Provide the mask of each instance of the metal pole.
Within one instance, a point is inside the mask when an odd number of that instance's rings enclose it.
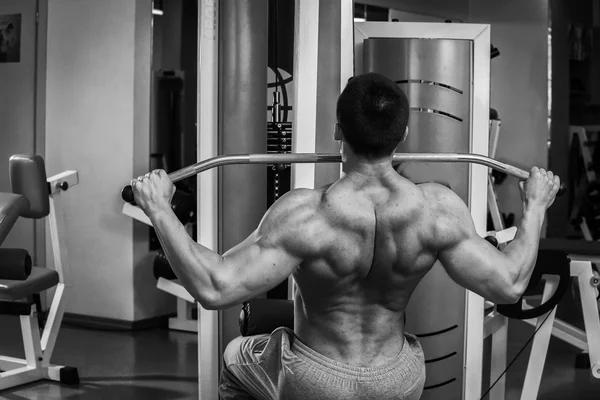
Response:
[[[220,21],[220,38],[219,113],[220,117],[219,136],[219,150],[221,154],[250,153],[261,153],[267,150],[267,63],[268,29],[268,0],[221,0]],[[219,170],[219,251],[224,252],[244,240],[258,225],[267,208],[267,185],[266,168],[262,166],[241,167],[236,165]],[[238,321],[239,307],[232,307],[220,312],[220,355],[228,342],[239,334]]]

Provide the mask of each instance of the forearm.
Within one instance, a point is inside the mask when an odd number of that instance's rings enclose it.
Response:
[[[221,256],[196,242],[191,238],[172,210],[170,208],[160,212],[152,213],[150,218],[163,249],[176,276],[192,296],[204,306],[213,302],[217,294],[215,287],[214,273],[220,262]]]
[[[525,208],[522,220],[519,226],[514,240],[506,246],[503,252],[509,259],[514,279],[515,286],[525,289],[529,281],[536,263],[542,225],[544,220],[544,212],[540,208]]]

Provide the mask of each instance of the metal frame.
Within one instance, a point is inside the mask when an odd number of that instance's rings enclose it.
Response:
[[[578,280],[583,315],[584,319],[585,331],[575,327],[559,319],[552,320],[548,331],[545,334],[554,336],[572,345],[589,354],[590,363],[592,374],[595,378],[600,379],[600,321],[599,306],[596,299],[598,295],[598,288],[591,286],[591,280],[595,277],[591,263],[600,263],[600,256],[588,256],[576,254],[569,254],[571,276]],[[533,321],[529,320],[524,320],[527,324],[534,325]],[[545,359],[546,351],[539,356]],[[522,399],[527,398],[522,395]]]
[[[197,134],[198,160],[214,157],[218,154],[218,109],[219,99],[218,95],[219,43],[219,0],[202,0],[199,4],[198,39],[198,59]],[[209,400],[218,399],[218,384],[220,359],[219,352],[219,312],[214,310],[206,310],[198,303],[198,367],[199,399]],[[197,180],[197,194],[198,242],[210,249],[218,250],[218,180],[217,169],[200,175]]]
[[[600,256],[591,257],[572,254],[571,256],[571,277],[577,277],[580,289],[585,286],[585,291],[581,291],[582,305],[584,316],[591,310],[598,308],[596,300],[598,289],[592,288],[592,296],[589,295],[588,290],[590,286],[590,281],[594,276],[593,271],[590,267],[591,263],[600,264]],[[586,329],[588,333],[572,326],[557,319],[552,335],[584,351],[590,350],[586,336],[590,336],[586,320]],[[592,332],[591,337],[597,339],[593,346],[596,362],[600,362],[600,326],[594,323],[593,313],[589,321]],[[591,365],[595,365],[592,359],[590,356]]]
[[[527,367],[521,395],[521,400],[537,399],[540,384],[553,325],[557,307],[554,307],[550,312],[535,319],[536,335],[533,341]],[[545,283],[542,298],[542,303],[546,302],[553,294],[557,289],[559,279],[555,276],[543,276]]]
[[[491,174],[489,174],[487,179],[488,199],[488,208],[492,219],[494,230],[498,232],[504,230],[504,222],[498,204],[498,200],[494,186],[494,182]],[[490,120],[490,125],[489,154],[490,157],[495,158],[496,151],[500,133],[501,120]]]
[[[294,118],[292,138],[292,148],[295,153],[315,153],[316,149],[317,85],[318,63],[318,43],[319,31],[318,27],[319,15],[319,0],[295,0],[294,64]],[[291,189],[304,188],[314,188],[315,180],[315,163],[311,163],[303,165],[292,165],[291,174]]]
[[[294,55],[293,64],[294,78],[293,82],[294,92],[294,122],[292,126],[292,146],[293,152],[316,153],[317,89],[319,33],[318,25],[319,17],[319,0],[295,0],[294,43]],[[291,180],[290,189],[305,188],[314,188],[315,182],[315,163],[301,165],[292,163],[291,170]],[[288,280],[288,299],[294,299],[295,285],[294,278],[290,276]]]
[[[152,226],[151,220],[140,208],[129,203],[125,202],[122,208],[122,213],[134,219],[147,225]]]
[[[507,352],[506,350],[508,338],[508,318],[494,310],[484,317],[484,339],[491,335],[490,374],[490,383],[494,382],[504,371],[507,364]],[[489,174],[487,179],[488,201],[488,207],[496,233],[494,235],[500,245],[508,243],[516,236],[517,229],[515,226],[504,230],[504,222],[498,204],[497,196],[491,174]],[[500,120],[490,120],[490,156],[494,158],[499,137]],[[503,376],[489,392],[489,400],[504,400],[506,391],[506,376]],[[489,304],[494,307],[493,303]]]
[[[501,120],[497,119],[498,120],[490,120],[489,133],[490,136],[489,141],[489,151],[488,153],[489,157],[495,158],[499,136],[500,136]]]
[[[69,183],[69,188],[78,184],[78,171],[67,171],[47,179],[50,190],[49,198],[50,204],[50,211],[48,217],[55,269],[59,276],[59,282],[56,287],[49,311],[45,327],[40,338],[37,315],[37,311],[33,305],[29,315],[20,316],[20,320],[25,353],[25,359],[4,356],[0,356],[0,370],[5,370],[0,375],[0,390],[6,389],[43,379],[60,382],[60,371],[64,366],[51,365],[50,362],[64,313],[71,285],[69,260],[67,248],[65,242],[65,222],[62,210],[59,204],[62,191],[59,185],[65,182]]]
[[[355,74],[362,73],[363,57],[362,45],[365,39],[371,37],[386,38],[414,38],[468,40],[473,41],[473,67],[470,118],[471,122],[470,153],[487,154],[488,150],[490,79],[490,26],[478,24],[412,23],[376,22],[355,22]],[[465,337],[463,366],[465,370],[463,386],[463,400],[479,400],[481,394],[484,302],[480,296],[466,289]],[[468,204],[478,233],[482,236],[486,233],[487,207],[487,169],[472,164],[469,169],[470,178]]]
[[[36,44],[35,109],[35,142],[34,153],[42,155],[46,154],[46,115],[47,61],[48,11],[48,0],[37,0]],[[35,261],[45,259],[46,253],[46,228],[45,221],[38,219],[35,223]]]
[[[543,369],[545,363],[550,337],[554,336],[582,350],[588,352],[592,374],[595,378],[600,379],[600,321],[599,306],[596,299],[599,290],[590,283],[594,275],[592,263],[600,263],[600,256],[591,256],[573,253],[568,255],[570,262],[570,275],[578,279],[585,328],[585,332],[555,317],[556,307],[550,312],[536,319],[522,321],[533,326],[538,330],[534,338],[521,394],[521,400],[535,399],[538,395]],[[490,381],[493,382],[506,368],[508,318],[494,311],[485,318],[484,333],[484,339],[491,335],[492,343],[491,356]],[[545,283],[542,302],[546,301],[554,292],[559,283],[555,276],[543,275]],[[489,400],[505,400],[505,375],[490,392]],[[497,237],[500,243],[506,243],[513,239],[516,233],[516,229],[510,228],[504,231],[501,239]],[[524,307],[530,307],[525,300]]]
[[[584,351],[588,351],[592,375],[600,380],[600,322],[599,309],[596,299],[599,290],[589,283],[594,276],[592,262],[600,262],[600,257],[573,254],[569,254],[571,276],[578,279],[585,328],[585,332],[555,317],[556,307],[549,313],[536,319],[522,321],[539,329],[533,340],[520,400],[537,399],[550,338],[554,336]],[[492,364],[496,371],[502,372],[506,366],[506,339],[493,341],[492,354]],[[544,275],[545,284],[541,302],[546,301],[554,292],[558,284],[557,277]],[[498,394],[497,398],[490,395],[490,399],[505,399]],[[503,357],[503,361],[493,359],[497,355]],[[504,394],[504,382],[498,392]],[[498,331],[492,333],[494,338]],[[504,324],[505,327],[508,323],[508,318]],[[541,325],[547,317],[545,324]],[[496,390],[496,386],[492,391]]]
[[[198,332],[198,320],[192,316],[193,310],[196,304],[196,301],[183,286],[178,280],[169,280],[161,277],[157,281],[157,288],[176,297],[177,312],[175,317],[169,318],[168,323],[169,329],[190,332]]]
[[[598,288],[591,285],[591,281],[594,276],[592,267],[592,263],[600,264],[600,257],[591,257],[573,254],[571,256],[571,276],[577,277],[579,285],[585,328],[585,334],[587,338],[587,343],[592,374],[595,378],[600,379],[600,322],[599,305],[597,301],[598,292]],[[582,331],[563,322],[559,327],[563,334],[554,336],[562,339],[570,333],[575,337],[581,337]],[[577,336],[572,333],[579,333]]]
[[[343,91],[349,79],[354,76],[354,0],[340,0],[340,19],[341,17],[340,26],[340,93]],[[343,165],[340,165],[340,177],[343,173]]]

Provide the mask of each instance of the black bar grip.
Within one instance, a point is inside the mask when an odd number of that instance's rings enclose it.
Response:
[[[134,201],[134,197],[133,190],[131,185],[128,185],[124,187],[121,192],[121,196],[124,201],[128,203],[133,203]]]

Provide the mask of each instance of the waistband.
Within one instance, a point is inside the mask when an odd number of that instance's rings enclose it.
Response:
[[[312,349],[301,341],[290,328],[279,328],[285,330],[289,335],[291,351],[300,359],[314,367],[341,377],[354,380],[367,381],[378,381],[388,378],[393,375],[396,380],[411,380],[423,373],[424,357],[421,347],[417,338],[413,335],[405,333],[403,346],[399,353],[389,362],[382,365],[370,367],[362,367],[345,364],[325,356]]]

